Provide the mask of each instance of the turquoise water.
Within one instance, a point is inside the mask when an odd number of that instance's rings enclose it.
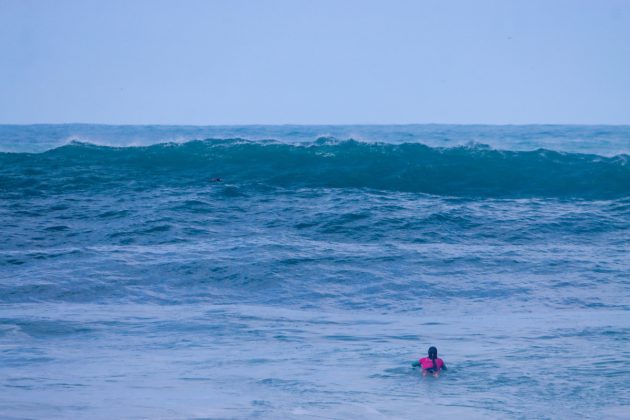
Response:
[[[34,126],[0,126],[0,220],[3,226],[0,244],[0,415],[9,418],[419,418],[627,418],[630,413],[629,287],[630,281],[630,127],[530,126],[260,126],[223,127],[42,125]],[[428,346],[437,346],[450,371],[438,380],[422,378],[409,362],[425,355]]]

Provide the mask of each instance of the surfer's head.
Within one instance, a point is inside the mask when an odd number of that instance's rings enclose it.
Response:
[[[428,355],[429,359],[433,359],[437,358],[437,348],[433,346],[431,346],[428,350]]]

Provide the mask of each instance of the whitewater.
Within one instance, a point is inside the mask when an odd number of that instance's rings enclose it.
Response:
[[[0,417],[5,418],[524,418],[628,418],[630,414],[630,126],[485,126],[481,125],[315,126],[119,126],[70,124],[62,125],[0,125]],[[450,369],[438,379],[424,378],[410,364],[425,354],[434,345]]]

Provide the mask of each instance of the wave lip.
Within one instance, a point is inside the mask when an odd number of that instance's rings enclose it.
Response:
[[[540,149],[532,151],[495,150],[481,143],[449,148],[433,147],[418,143],[387,144],[321,138],[312,143],[290,144],[273,141],[250,141],[242,139],[213,139],[135,147],[112,147],[76,142],[39,154],[13,153],[0,153],[0,191],[17,191],[21,189],[35,189],[43,192],[60,189],[113,187],[132,182],[149,188],[161,185],[206,185],[213,177],[220,177],[230,184],[290,188],[360,188],[422,193],[445,196],[513,198],[524,197],[568,197],[590,199],[622,198],[630,196],[630,168],[628,154],[608,157],[591,154],[569,153]]]

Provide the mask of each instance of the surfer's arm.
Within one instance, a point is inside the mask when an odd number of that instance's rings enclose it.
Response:
[[[442,368],[444,371],[448,370],[446,365],[444,364],[446,363],[443,363]]]

